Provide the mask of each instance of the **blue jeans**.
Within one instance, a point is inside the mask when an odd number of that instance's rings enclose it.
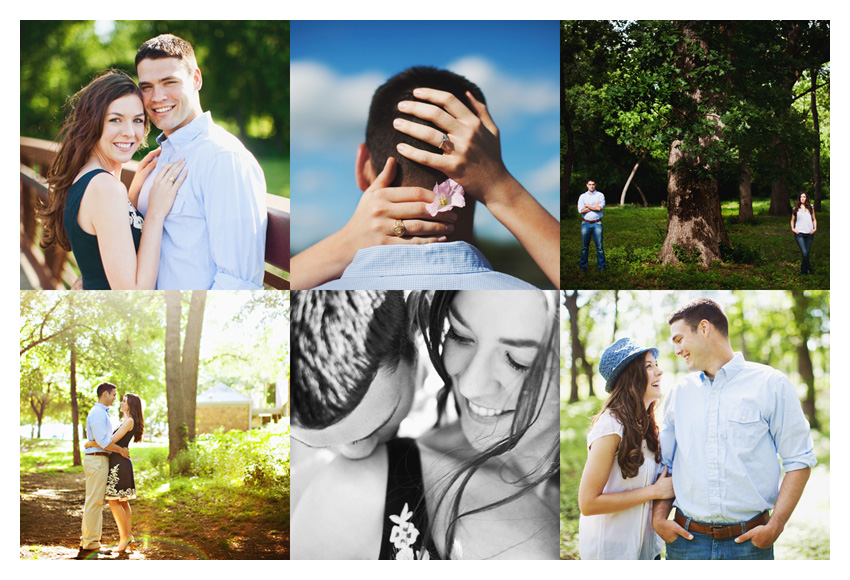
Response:
[[[797,233],[799,234],[795,234],[796,241],[800,248],[802,255],[801,274],[813,273],[809,258],[810,254],[810,250],[813,240],[813,234]]]
[[[580,270],[585,271],[588,266],[588,255],[591,235],[596,248],[597,262],[597,266],[600,271],[606,268],[606,264],[602,240],[602,226],[601,221],[594,223],[588,223],[582,220],[581,229],[581,240],[582,244],[580,264]]]
[[[666,543],[666,560],[774,560],[773,546],[763,549],[756,547],[750,540],[740,543],[736,543],[733,538],[718,540],[713,539],[708,535],[699,533],[689,530],[693,536],[693,540],[688,540],[680,536],[676,537],[672,543]],[[690,519],[685,528],[689,527]],[[742,534],[744,529],[742,525]]]

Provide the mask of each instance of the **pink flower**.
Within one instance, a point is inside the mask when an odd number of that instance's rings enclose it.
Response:
[[[434,201],[425,206],[431,216],[436,216],[438,212],[448,211],[455,207],[465,207],[465,201],[463,187],[452,179],[448,179],[442,183],[436,184],[433,190],[435,197]]]

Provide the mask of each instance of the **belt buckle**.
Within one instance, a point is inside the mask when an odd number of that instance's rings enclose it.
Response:
[[[725,539],[719,536],[729,527],[725,525],[710,525],[709,528],[709,534],[712,539]]]

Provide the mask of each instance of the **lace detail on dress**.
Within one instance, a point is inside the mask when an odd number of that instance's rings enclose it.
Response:
[[[143,229],[144,219],[138,212],[134,205],[128,199],[129,211],[129,222],[132,228],[140,230]]]
[[[136,499],[135,489],[131,488],[119,490],[117,488],[119,484],[119,471],[120,465],[116,463],[109,471],[107,479],[107,483],[105,495],[106,499]]]
[[[408,509],[408,503],[405,503],[400,515],[390,515],[389,518],[395,525],[391,531],[389,540],[393,545],[396,551],[395,556],[395,560],[430,560],[428,550],[414,550],[414,545],[420,534],[419,530],[416,527],[410,520],[414,513]]]

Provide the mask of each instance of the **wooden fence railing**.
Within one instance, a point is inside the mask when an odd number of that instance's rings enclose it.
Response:
[[[61,289],[73,283],[77,276],[70,264],[75,264],[73,255],[56,246],[43,250],[39,247],[40,227],[35,217],[36,199],[48,195],[43,176],[56,154],[57,146],[54,142],[25,137],[20,137],[21,166],[20,171],[20,220],[21,266],[41,289]],[[290,258],[290,199],[268,194],[266,198],[268,215],[265,260],[267,266],[264,276],[264,284],[274,289],[289,289],[289,282],[282,275],[289,272]],[[133,161],[126,164],[121,174],[122,180],[128,188],[136,171],[137,163]]]

